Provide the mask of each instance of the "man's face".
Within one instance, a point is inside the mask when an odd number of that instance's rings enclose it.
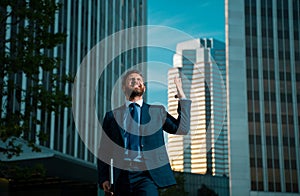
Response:
[[[133,98],[137,96],[142,96],[145,91],[145,88],[143,78],[137,73],[132,73],[126,78],[126,82],[124,88],[126,96]]]

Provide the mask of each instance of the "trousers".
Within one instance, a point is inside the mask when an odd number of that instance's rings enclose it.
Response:
[[[151,177],[148,171],[129,171],[123,170],[120,175],[115,185],[114,186],[114,196],[158,196],[158,188],[151,178]]]

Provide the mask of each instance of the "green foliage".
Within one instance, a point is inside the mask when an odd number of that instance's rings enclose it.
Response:
[[[209,188],[204,184],[203,183],[201,187],[198,191],[198,195],[201,196],[218,196],[218,194],[213,190]]]
[[[64,90],[65,82],[73,82],[73,77],[63,71],[62,67],[63,60],[53,55],[54,48],[59,48],[65,42],[66,34],[54,31],[55,16],[62,5],[53,0],[1,0],[0,3],[0,145],[0,153],[6,154],[9,158],[13,156],[18,155],[22,152],[22,146],[13,144],[16,138],[23,138],[27,140],[29,145],[33,151],[39,151],[35,144],[37,138],[42,142],[48,139],[46,132],[46,127],[41,120],[37,116],[37,110],[41,111],[45,114],[51,114],[51,112],[59,113],[66,107],[71,107],[71,97],[65,94]]]
[[[1,163],[0,161],[0,176],[4,177],[8,179],[20,180],[24,180],[29,179],[35,177],[44,177],[46,173],[46,170],[42,164],[36,164],[32,166],[18,165],[20,164],[13,163],[9,164]]]
[[[188,196],[188,192],[185,191],[184,184],[185,181],[184,174],[182,173],[175,172],[177,173],[174,173],[177,184],[177,185],[170,187],[165,189],[159,190],[159,195],[162,196]]]

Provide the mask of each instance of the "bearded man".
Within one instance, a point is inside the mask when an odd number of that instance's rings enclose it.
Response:
[[[174,79],[177,91],[176,97],[179,98],[178,105],[178,116],[176,119],[168,113],[163,106],[146,104],[143,100],[143,96],[146,90],[143,75],[137,70],[131,70],[126,73],[122,79],[122,89],[126,98],[126,103],[122,106],[111,111],[106,114],[103,121],[103,131],[98,156],[98,181],[100,188],[104,190],[106,194],[120,196],[158,196],[158,188],[164,188],[176,184],[175,178],[171,169],[165,146],[164,137],[164,131],[171,134],[187,134],[190,129],[190,113],[191,101],[186,98],[182,88],[181,78]],[[113,160],[114,166],[110,165],[109,160]]]

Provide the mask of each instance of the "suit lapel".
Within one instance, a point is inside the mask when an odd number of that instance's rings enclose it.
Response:
[[[125,129],[123,126],[124,126],[124,114],[126,110],[126,106],[124,105],[119,108],[120,109],[115,110],[114,115],[117,125],[116,125],[118,128],[120,136],[121,134],[122,139],[122,143],[124,143],[124,139]]]
[[[140,127],[141,135],[145,135],[145,130],[146,132],[145,128],[149,122],[151,118],[149,112],[149,105],[144,102],[141,108],[141,125]]]
[[[150,120],[149,109],[149,105],[145,103],[144,102],[141,108],[141,123],[142,125],[147,124]]]

